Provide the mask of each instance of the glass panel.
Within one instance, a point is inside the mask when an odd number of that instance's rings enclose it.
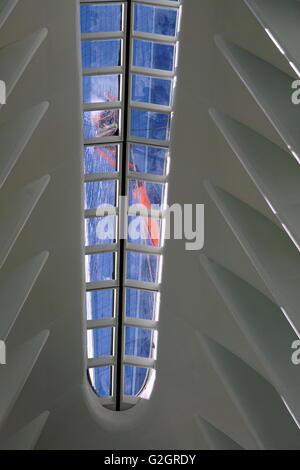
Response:
[[[88,371],[89,377],[92,385],[94,389],[98,396],[103,397],[107,397],[112,395],[112,366],[104,366],[106,367],[101,367],[90,369]]]
[[[117,180],[109,180],[107,181],[103,181],[91,182],[85,183],[85,209],[88,210],[93,209],[97,209],[101,206],[116,206]]]
[[[162,221],[156,218],[135,216],[130,216],[128,219],[128,242],[131,243],[144,245],[149,246],[157,247],[161,247],[162,245],[161,233],[162,229]]]
[[[115,290],[109,289],[111,290],[99,290],[91,291],[87,292],[86,297],[87,320],[96,320],[110,318],[114,318],[115,294]]]
[[[129,207],[134,205],[138,205],[142,206],[149,211],[150,209],[157,210],[162,209],[164,205],[165,191],[166,186],[164,184],[148,182],[141,181],[135,180],[129,180],[129,193],[128,191],[129,199]]]
[[[117,220],[115,216],[106,216],[108,217],[91,218],[85,219],[85,242],[86,246],[94,246],[106,244],[111,244],[116,243],[116,238]]]
[[[134,252],[127,252],[127,279],[130,280],[148,282],[155,283],[155,284],[160,282],[160,273],[161,257],[157,255],[153,255]]]
[[[120,136],[120,110],[116,109],[111,109],[109,110],[104,110],[92,111],[84,112],[84,139],[101,138],[111,136]]]
[[[116,145],[108,145],[106,146],[88,146],[84,147],[84,168],[85,174],[92,174],[114,172],[118,170],[118,157],[119,147]]]
[[[135,31],[156,34],[175,36],[177,29],[177,10],[171,9],[152,6],[148,6],[140,4],[136,4],[135,8],[134,27]]]
[[[124,366],[124,394],[130,396],[138,396],[141,391],[144,387],[146,382],[149,370],[146,368],[137,367],[133,366]]]
[[[160,294],[156,292],[136,289],[126,289],[126,316],[141,319],[158,321],[158,316],[160,301]]]
[[[147,111],[136,109],[131,109],[131,136],[143,138],[147,139],[162,140],[169,140],[170,136],[170,125],[171,117],[169,114]]]
[[[140,75],[133,75],[132,80],[132,100],[140,102],[171,106],[172,102],[172,93],[173,89],[172,84],[172,80],[166,79],[157,78],[148,76]]]
[[[143,145],[135,144],[130,144],[130,162],[129,166],[131,171],[137,172],[146,173],[163,176],[167,174],[169,153],[168,149]]]
[[[82,57],[82,64],[83,68],[110,67],[117,66],[121,66],[121,40],[95,40],[91,41],[81,41]]]
[[[135,39],[133,46],[133,65],[135,66],[151,68],[169,71],[174,71],[175,50],[175,46],[171,44],[165,44]]]
[[[152,358],[156,355],[154,351],[156,347],[154,336],[154,330],[140,328],[126,327],[125,338],[125,354],[131,356],[135,356],[147,358]]]
[[[113,356],[113,328],[97,328],[99,329],[87,330],[87,340],[88,358],[91,359],[97,358],[105,356]]]
[[[120,75],[96,75],[92,76],[83,76],[83,95],[84,103],[114,102],[120,100],[120,84],[121,82]]]
[[[122,31],[122,5],[120,4],[109,5],[89,4],[83,5],[83,3],[80,7],[81,23],[81,33],[99,32],[103,32]]]
[[[86,257],[86,283],[97,282],[115,280],[116,266],[116,253],[100,253],[102,254],[88,255]]]

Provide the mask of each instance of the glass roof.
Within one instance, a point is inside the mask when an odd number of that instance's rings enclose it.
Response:
[[[178,39],[182,2],[178,0],[111,1],[107,0],[90,1],[81,0],[80,11],[82,64],[83,130],[84,143],[83,160],[84,175],[86,303],[88,376],[92,387],[104,405],[115,410],[127,409],[141,398],[149,399],[155,380],[155,365],[157,350],[160,291],[163,264],[164,226],[163,210],[166,204],[170,155],[169,149],[176,76]],[[128,204],[124,213],[119,204],[119,196],[128,196]],[[134,212],[137,206],[156,211],[150,214]],[[128,237],[124,240],[120,235],[120,227],[127,226]]]

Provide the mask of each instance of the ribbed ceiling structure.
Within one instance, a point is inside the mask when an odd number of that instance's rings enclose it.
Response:
[[[18,318],[20,312],[47,261],[49,252],[45,251],[35,255],[15,269],[7,271],[3,267],[19,236],[48,185],[50,178],[47,174],[23,187],[21,185],[12,197],[6,198],[2,194],[1,201],[1,210],[0,261],[1,271],[0,275],[1,305],[1,340],[6,341]],[[1,368],[0,417],[0,426],[2,427],[14,406],[34,367],[47,341],[49,331],[44,330],[17,347],[8,350],[9,363]],[[42,102],[28,109],[23,110],[11,120],[1,123],[0,132],[1,149],[0,162],[0,187],[2,188],[46,112],[48,108],[48,102]],[[6,83],[6,96],[8,100],[21,79],[23,74],[47,36],[47,28],[42,28],[33,33],[25,36],[15,42],[2,46],[0,51],[1,79]],[[3,449],[10,448],[30,449],[34,447],[46,421],[48,412],[32,419],[26,426],[8,440],[3,442]],[[0,25],[1,28],[18,2],[14,0],[2,0],[0,4]]]
[[[299,402],[298,397],[300,382],[299,371],[291,361],[291,347],[300,330],[298,306],[299,302],[300,261],[299,256],[299,184],[300,180],[299,157],[299,108],[292,102],[293,74],[299,70],[299,54],[296,43],[300,14],[299,3],[295,1],[246,0],[245,2],[265,30],[267,42],[270,38],[292,68],[291,73],[287,74],[268,62],[220,35],[215,35],[215,44],[221,53],[283,141],[287,149],[281,148],[249,126],[227,114],[213,108],[208,111],[216,126],[274,215],[277,223],[243,200],[243,194],[234,195],[208,181],[204,181],[205,188],[267,289],[268,297],[215,260],[202,256],[201,263],[237,323],[254,350],[266,373],[264,377],[226,348],[209,338],[201,336],[200,340],[211,362],[260,449],[299,448]],[[220,447],[220,436],[215,440],[216,448]],[[223,437],[224,449],[228,445]]]
[[[171,139],[172,165],[170,180],[170,203],[205,203],[205,249],[202,253],[186,252],[184,241],[170,241],[166,248],[156,386],[150,401],[141,401],[132,409],[118,414],[103,408],[90,390],[86,375],[83,197],[81,68],[79,18],[79,2],[75,0],[0,0],[0,77],[7,85],[7,104],[0,109],[0,291],[1,301],[0,339],[7,341],[7,365],[0,368],[0,448],[8,449],[300,449],[300,366],[293,366],[291,346],[300,333],[299,306],[300,257],[299,203],[300,107],[291,102],[292,84],[300,67],[299,31],[300,27],[300,3],[296,0],[184,0],[175,120]]]

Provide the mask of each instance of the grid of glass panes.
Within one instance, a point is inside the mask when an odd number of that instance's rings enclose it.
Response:
[[[87,291],[86,298],[87,320],[87,347],[89,380],[95,391],[108,405],[113,404],[116,387],[116,339],[118,332],[118,314],[120,245],[118,238],[118,227],[119,223],[118,204],[121,181],[124,137],[123,130],[125,112],[124,105],[124,82],[126,61],[124,44],[126,40],[126,2],[81,1],[80,8],[82,67],[84,154],[85,192],[85,259]]]
[[[128,113],[127,158],[127,185],[129,210],[128,223],[128,236],[126,244],[125,259],[126,270],[125,274],[124,311],[124,352],[126,365],[123,372],[123,389],[125,396],[142,394],[146,386],[153,387],[153,374],[148,374],[155,363],[157,351],[157,328],[160,300],[160,287],[162,271],[164,236],[164,222],[163,213],[167,198],[167,186],[170,157],[170,136],[176,78],[179,27],[181,11],[181,2],[173,1],[149,1],[131,1],[131,19],[130,84],[130,99]],[[134,357],[139,357],[140,368],[134,362]]]
[[[117,339],[120,317],[117,309],[120,295],[122,299],[122,344],[121,403],[134,403],[138,396],[149,397],[155,378],[155,365],[157,346],[157,326],[160,298],[159,288],[161,279],[164,220],[163,211],[167,194],[167,180],[169,168],[169,145],[176,72],[176,68],[181,2],[176,0],[150,0],[123,2],[104,0],[93,2],[82,0],[81,5],[84,123],[85,210],[87,306],[88,330],[87,338],[89,377],[94,390],[108,405],[114,403],[117,378]],[[125,252],[121,253],[118,237],[118,211],[117,202],[122,178],[126,177],[128,204],[127,220],[128,236],[125,246]],[[125,264],[124,275],[121,285],[125,287],[119,292],[119,264],[121,258]],[[124,109],[124,95],[128,85],[129,92],[128,109]],[[126,8],[130,8],[131,24],[126,26]],[[124,119],[127,119],[127,136],[123,135]],[[137,215],[135,208],[137,204],[145,208]],[[130,40],[130,58],[127,53],[126,40]],[[125,78],[129,76],[130,84],[125,84]],[[148,209],[155,209],[149,218]],[[124,72],[129,65],[130,75]],[[124,141],[126,151],[122,154]]]

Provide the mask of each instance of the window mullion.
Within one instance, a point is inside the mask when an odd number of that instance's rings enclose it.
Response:
[[[123,146],[122,159],[120,171],[121,176],[120,195],[124,197],[127,195],[127,180],[126,176],[127,170],[127,146],[128,124],[128,116],[127,111],[130,99],[130,70],[131,42],[130,28],[132,11],[131,6],[131,0],[127,0],[125,8],[125,38],[123,54],[124,54],[123,101],[123,127],[122,131],[123,141]],[[116,392],[116,410],[120,411],[122,407],[124,382],[123,367],[123,359],[124,339],[123,330],[125,289],[124,288],[126,276],[126,264],[125,241],[121,236],[120,243],[119,268],[119,297],[117,317],[118,318],[116,340],[116,357],[117,357],[115,374]],[[127,221],[127,214],[124,214],[121,207],[119,218],[120,230],[120,234],[124,233],[124,228]]]

